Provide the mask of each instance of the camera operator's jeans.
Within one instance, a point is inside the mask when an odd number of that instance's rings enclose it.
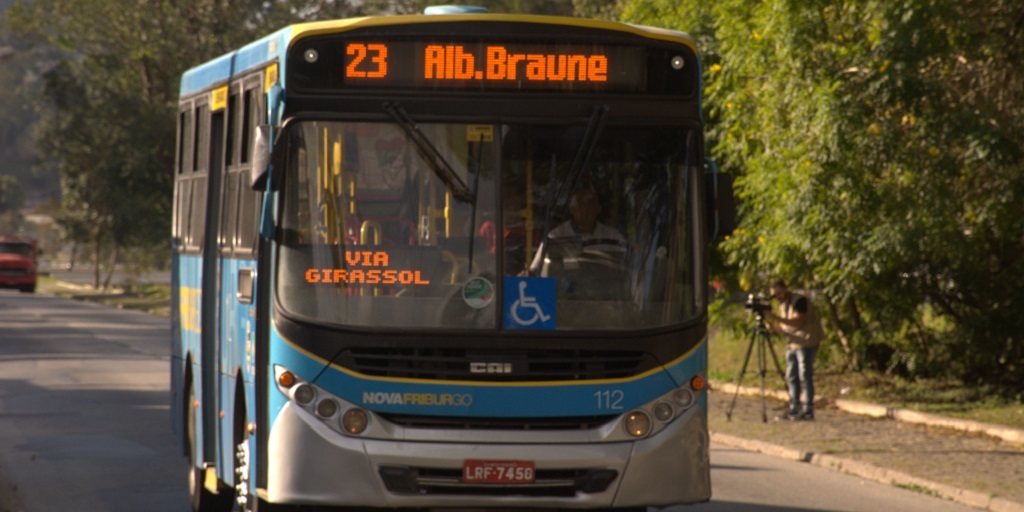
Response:
[[[788,349],[786,353],[786,378],[788,385],[790,400],[790,413],[800,413],[800,407],[801,389],[803,393],[803,413],[813,413],[814,390],[813,377],[817,347],[809,348]]]

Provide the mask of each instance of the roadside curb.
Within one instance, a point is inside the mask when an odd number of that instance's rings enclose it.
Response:
[[[994,512],[1024,512],[1024,504],[980,493],[933,482],[898,471],[882,468],[872,464],[815,452],[804,451],[761,441],[748,439],[712,431],[710,435],[713,442],[746,450],[838,471],[885,484],[913,489],[925,489],[936,496],[969,506]]]
[[[1024,429],[1020,429],[975,421],[946,417],[929,413],[897,408],[891,408],[874,404],[842,399],[837,399],[833,402],[839,409],[845,412],[878,418],[889,418],[908,423],[949,428],[968,432],[985,434],[1024,447]]]

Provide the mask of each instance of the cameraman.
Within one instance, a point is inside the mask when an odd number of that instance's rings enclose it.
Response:
[[[766,325],[772,330],[785,336],[788,342],[786,356],[786,379],[788,383],[790,401],[789,412],[784,418],[790,420],[813,420],[814,385],[813,381],[814,365],[818,347],[824,336],[820,323],[807,298],[792,293],[783,281],[777,280],[771,285],[770,293],[779,303],[779,314],[766,313]],[[804,393],[803,410],[799,409],[802,388]]]

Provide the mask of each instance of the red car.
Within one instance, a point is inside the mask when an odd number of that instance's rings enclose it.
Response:
[[[23,292],[34,293],[36,289],[37,279],[37,260],[38,252],[35,240],[14,237],[0,236],[0,287],[17,288]]]

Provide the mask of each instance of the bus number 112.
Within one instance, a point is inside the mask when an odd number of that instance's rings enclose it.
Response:
[[[615,389],[617,390],[607,390],[594,392],[594,395],[597,399],[597,403],[598,409],[602,409],[619,410],[623,409],[621,403],[624,398],[624,391]]]
[[[345,74],[346,78],[382,78],[387,76],[387,63],[388,49],[385,44],[375,43],[368,44],[360,43],[351,43],[346,46],[346,54],[353,57],[347,66]],[[373,69],[360,69],[363,61],[369,59],[369,64],[364,67]]]

